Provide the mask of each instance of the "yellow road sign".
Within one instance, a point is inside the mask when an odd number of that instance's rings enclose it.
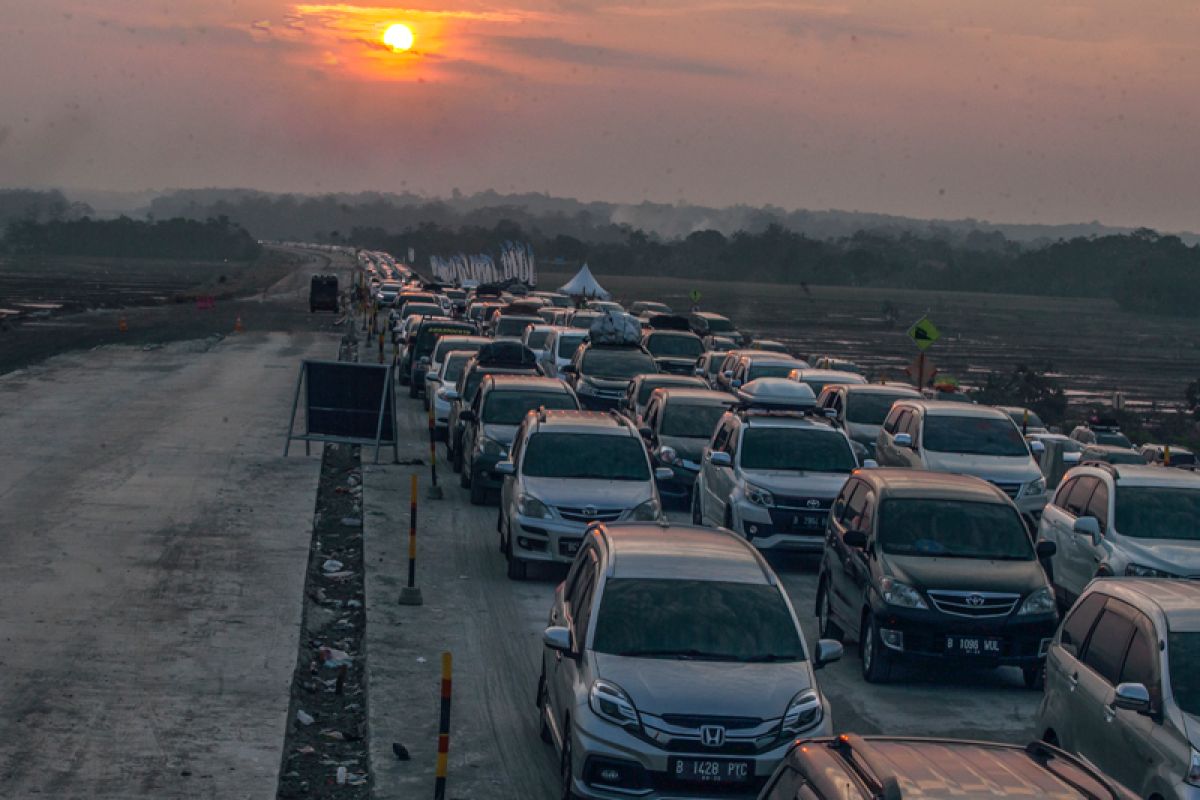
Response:
[[[939,339],[941,335],[940,331],[928,317],[922,317],[907,332],[909,337],[913,339],[918,348],[923,351]]]
[[[701,294],[699,290],[693,289],[690,293],[689,297],[693,303],[698,303],[701,298]]]

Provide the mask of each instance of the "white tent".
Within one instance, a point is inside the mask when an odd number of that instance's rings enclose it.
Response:
[[[559,288],[559,291],[572,296],[580,296],[592,299],[610,299],[610,294],[595,280],[586,262],[574,277],[568,282]]]

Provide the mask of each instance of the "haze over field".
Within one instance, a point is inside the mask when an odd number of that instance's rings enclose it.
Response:
[[[381,190],[449,195],[450,189],[547,192],[596,200],[854,209],[921,217],[1052,223],[1098,220],[1111,224],[1194,231],[1200,194],[1197,39],[1200,34],[1200,6],[1183,2],[984,3],[937,0],[891,3],[851,0],[835,3],[705,0],[407,3],[299,3],[280,0],[176,0],[155,5],[135,0],[8,0],[0,33],[0,185],[124,190],[235,185],[295,192]],[[386,28],[405,23],[416,39],[411,50],[398,53],[381,43]]]

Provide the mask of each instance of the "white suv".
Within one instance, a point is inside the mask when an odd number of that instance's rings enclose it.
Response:
[[[1094,576],[1166,577],[1200,577],[1200,474],[1151,466],[1116,465],[1091,461],[1066,473],[1052,500],[1045,507],[1039,527],[1039,538],[1057,543],[1057,553],[1051,558],[1052,576],[1060,602],[1068,603],[1076,599]]]
[[[1028,444],[1010,416],[997,408],[973,404],[901,399],[895,402],[877,437],[875,457],[880,466],[905,467],[971,475],[991,482],[1011,497],[1023,514],[1036,518],[1046,502],[1046,481],[1032,454],[1045,449],[1040,443]]]

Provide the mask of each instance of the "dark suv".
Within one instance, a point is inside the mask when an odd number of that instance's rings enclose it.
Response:
[[[1034,546],[1018,509],[1006,494],[988,482],[966,475],[897,469],[874,469],[856,471],[843,487],[829,516],[824,553],[819,573],[816,606],[822,636],[840,640],[844,634],[858,640],[864,678],[870,682],[888,681],[892,665],[903,659],[938,660],[985,667],[1021,666],[1027,687],[1038,686],[1047,649],[1055,633],[1058,617],[1054,594],[1039,559],[1053,556],[1055,544],[1044,542]]]
[[[518,342],[504,341],[484,345],[467,364],[453,387],[447,387],[440,390],[439,397],[450,403],[447,421],[447,450],[455,472],[461,471],[463,466],[462,438],[464,421],[460,417],[462,411],[470,407],[477,391],[485,376],[497,374],[538,375],[542,374],[532,352]]]
[[[404,352],[404,358],[398,369],[401,384],[409,386],[410,396],[415,398],[424,389],[425,377],[433,351],[439,338],[446,335],[474,335],[478,332],[473,324],[445,317],[425,317],[416,328]]]
[[[1025,746],[957,740],[846,735],[835,738],[812,739],[799,742],[787,753],[758,800],[898,800],[904,796],[929,800],[961,800],[965,798],[1054,798],[1058,800],[1134,800],[1134,796],[1084,761],[1040,741]]]
[[[571,364],[563,368],[564,378],[572,385],[583,407],[588,410],[614,410],[624,397],[629,381],[640,374],[660,372],[656,362],[645,348],[637,344],[604,344],[587,341],[577,349]]]

